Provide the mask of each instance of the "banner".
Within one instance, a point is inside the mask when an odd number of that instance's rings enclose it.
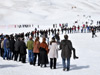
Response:
[[[24,24],[22,25],[0,25],[0,29],[5,29],[18,28],[30,28],[35,26],[32,24]]]

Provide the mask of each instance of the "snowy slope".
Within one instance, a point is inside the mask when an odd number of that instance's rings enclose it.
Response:
[[[51,28],[52,24],[67,23],[69,24],[69,26],[75,25],[74,24],[75,21],[79,21],[78,24],[78,25],[82,25],[85,22],[90,20],[94,20],[94,25],[96,25],[96,21],[99,20],[100,20],[99,13],[100,15],[100,1],[98,0],[0,0],[0,33],[10,33],[14,32],[12,33],[19,32],[24,32],[25,29],[13,29],[10,27],[6,27],[10,25],[29,24],[34,24],[34,26],[39,25],[42,27],[43,26],[47,27],[45,26],[49,25]],[[35,29],[33,28],[29,29],[26,29],[26,31],[30,30],[30,31]],[[91,18],[87,18],[90,16],[91,16]],[[82,16],[85,15],[85,17]],[[8,32],[5,31],[7,30]]]
[[[45,22],[47,22],[46,24],[52,23],[50,24],[61,22],[61,23],[63,22],[67,22],[72,21],[76,19],[77,15],[82,15],[86,14],[87,16],[91,15],[92,16],[96,18],[94,19],[98,19],[99,18],[98,16],[100,13],[100,3],[99,5],[100,1],[98,0],[0,0],[0,25],[18,24],[45,24]],[[71,7],[77,7],[75,8],[71,9],[73,8]]]
[[[60,54],[61,52],[59,51],[59,56],[57,62],[57,69],[53,70],[55,69],[51,70],[49,66],[48,64],[48,67],[44,68],[41,68],[37,66],[34,67],[34,66],[29,65],[28,61],[27,62],[26,64],[23,64],[19,62],[11,61],[3,60],[0,56],[0,75],[42,75],[40,74],[45,75],[100,75],[100,59],[99,61],[100,55],[100,45],[99,47],[100,42],[99,37],[100,37],[100,33],[97,33],[97,36],[99,36],[95,38],[91,38],[91,33],[78,33],[74,34],[69,34],[69,39],[71,39],[73,44],[73,47],[75,47],[77,51],[75,52],[77,52],[77,56],[79,56],[79,59],[73,60],[75,59],[71,58],[71,69],[68,73],[67,71],[65,72],[63,71],[62,64],[61,54]],[[60,36],[62,41],[63,38],[63,35]],[[28,58],[26,59],[28,60]]]

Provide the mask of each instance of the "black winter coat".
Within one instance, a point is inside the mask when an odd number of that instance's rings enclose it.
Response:
[[[27,49],[25,42],[24,41],[20,41],[20,54],[26,54],[27,52],[26,51],[26,47]]]
[[[15,50],[15,46],[14,48],[15,42],[15,40],[10,40],[10,48],[11,52],[14,52]]]
[[[61,57],[64,58],[70,58],[72,53],[71,49],[72,51],[74,48],[73,49],[72,44],[70,40],[62,40],[60,44],[60,49],[62,50],[61,53]]]
[[[15,41],[15,51],[18,52],[20,51],[20,40],[16,40],[18,41]]]
[[[48,64],[48,60],[47,51],[43,48],[40,47],[40,64]]]

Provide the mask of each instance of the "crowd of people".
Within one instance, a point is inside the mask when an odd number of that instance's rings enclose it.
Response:
[[[8,60],[21,61],[22,63],[26,63],[26,54],[28,54],[29,63],[30,65],[34,65],[35,66],[37,61],[37,65],[41,67],[47,67],[47,64],[50,62],[50,69],[56,69],[56,65],[58,56],[58,51],[61,50],[61,54],[63,67],[63,71],[67,70],[68,72],[70,69],[70,61],[71,55],[73,52],[73,57],[74,59],[78,59],[78,57],[76,55],[75,48],[73,48],[72,43],[69,39],[68,41],[68,35],[66,34],[73,33],[77,33],[81,31],[81,33],[85,33],[88,32],[86,33],[92,32],[92,39],[94,36],[98,36],[94,33],[100,31],[100,26],[87,26],[83,25],[82,28],[82,30],[80,30],[81,28],[80,26],[76,27],[77,26],[69,27],[61,26],[60,25],[61,29],[57,28],[59,29],[54,28],[56,29],[41,30],[35,29],[34,31],[25,33],[21,33],[13,35],[14,34],[9,35],[5,35],[1,34],[0,37],[0,56],[5,60],[7,59]],[[64,34],[65,31],[64,40],[60,40],[60,33],[63,34]],[[49,40],[49,36],[52,35],[52,38],[50,42]],[[39,38],[42,38],[42,42],[40,42]],[[65,63],[66,61],[67,59],[67,64]],[[49,57],[50,61],[48,60]],[[28,39],[27,40],[27,41],[24,40]],[[38,57],[38,61],[37,59]]]
[[[89,26],[84,24],[81,26],[78,25],[78,26],[73,25],[72,27],[68,27],[68,26],[61,24],[63,25],[59,24],[59,28],[57,28],[57,25],[53,25],[53,28],[49,29],[51,28],[43,30],[38,30],[36,27],[35,30],[31,32],[28,32],[24,35],[27,37],[29,37],[30,34],[32,37],[42,36],[41,37],[43,36],[47,38],[48,38],[48,36],[52,35],[53,36],[57,36],[58,41],[59,40],[58,36],[60,33],[63,34],[67,34],[80,33],[91,33],[92,31],[92,35],[93,37],[96,32],[100,32],[100,26]],[[22,34],[24,34],[23,32]]]
[[[24,38],[25,37],[24,34],[17,35],[17,33],[14,37],[13,35],[8,36],[10,35],[5,35],[5,37],[2,33],[2,35],[0,35],[1,38],[0,43],[0,53],[1,57],[5,60],[9,60],[20,61],[23,63],[26,63],[26,54],[28,54],[28,57],[30,65],[34,65],[35,67],[36,63],[36,60],[38,56],[38,60],[37,62],[38,66],[42,67],[44,67],[42,66],[47,67],[47,65],[49,62],[48,58],[50,58],[50,69],[56,69],[56,65],[58,56],[58,51],[61,50],[62,50],[62,53],[63,57],[62,56],[63,62],[63,70],[65,71],[67,68],[67,72],[70,68],[70,64],[71,52],[72,54],[71,50],[73,50],[73,54],[74,58],[75,59],[79,58],[75,55],[75,50],[72,46],[72,45],[71,41],[68,40],[68,36],[66,35],[64,36],[66,41],[65,43],[65,41],[60,43],[56,41],[55,37],[52,37],[52,39],[49,43],[48,45],[46,42],[46,38],[44,37],[42,37],[42,42],[39,41],[39,38],[41,37],[37,36],[33,41],[33,37],[31,36],[30,36],[28,41],[26,42],[28,43],[25,43]],[[68,61],[67,65],[68,63],[68,66],[66,66],[65,62],[66,58],[70,59],[66,61]],[[68,47],[67,46],[65,50],[64,45],[68,45],[69,46],[69,50]],[[67,54],[65,53],[67,49],[68,49],[68,53]],[[58,45],[60,45],[60,48],[58,48]]]

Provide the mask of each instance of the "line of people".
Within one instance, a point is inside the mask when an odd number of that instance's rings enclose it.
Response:
[[[63,34],[67,34],[76,33],[81,33],[79,32],[84,33],[91,33],[93,29],[95,32],[95,33],[98,32],[100,32],[100,26],[88,26],[84,25],[81,27],[79,26],[75,27],[77,26],[69,27],[61,27],[61,29],[58,28],[57,30],[57,28],[53,29],[54,28],[50,29],[42,30],[35,29],[35,31],[29,32],[28,32],[24,35],[29,38],[29,34],[30,35],[33,37],[41,36],[41,37],[45,36],[46,38],[51,35],[54,36],[57,34],[61,34],[59,33]]]
[[[37,65],[43,67],[43,66],[46,67],[49,62],[48,57],[50,60],[50,69],[56,69],[56,65],[58,56],[58,51],[61,50],[61,54],[63,67],[64,72],[65,70],[69,71],[70,67],[70,60],[72,52],[73,50],[73,58],[76,59],[78,58],[75,53],[75,49],[74,49],[70,40],[68,40],[68,35],[65,35],[64,37],[65,39],[61,41],[60,46],[60,48],[58,48],[58,44],[56,40],[55,41],[55,37],[52,37],[52,41],[51,39],[49,46],[46,42],[46,38],[44,36],[43,38],[41,43],[40,44],[39,37],[36,37],[35,41],[34,42],[32,36],[28,38],[30,39],[27,41],[27,45],[24,41],[24,36],[23,38],[20,34],[16,39],[17,40],[15,40],[13,35],[10,36],[6,35],[4,39],[2,36],[2,39],[0,43],[1,44],[0,47],[1,45],[0,49],[0,53],[4,60],[7,59],[7,60],[11,60],[18,61],[18,58],[22,63],[26,63],[26,58],[27,50],[28,48],[28,57],[30,65],[34,65],[35,67],[36,63],[37,62],[38,62]],[[67,67],[65,61],[67,60]],[[38,57],[38,61],[36,61],[37,59]]]

